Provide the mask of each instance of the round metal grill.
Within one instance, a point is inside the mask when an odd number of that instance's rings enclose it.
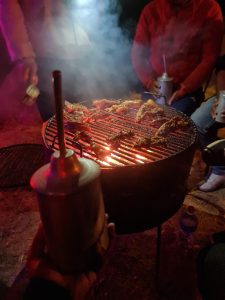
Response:
[[[93,150],[89,142],[81,139],[77,140],[75,137],[77,131],[65,126],[65,132],[66,146],[74,150],[78,157],[82,156],[86,158],[92,159],[99,163],[101,167],[108,168],[126,166],[133,166],[139,164],[149,163],[165,159],[175,155],[181,152],[196,141],[197,133],[195,125],[190,118],[170,107],[164,106],[164,117],[153,125],[152,122],[143,121],[140,123],[136,123],[134,117],[137,112],[133,109],[129,115],[110,114],[110,117],[102,120],[98,120],[93,123],[88,124],[90,131],[88,133],[101,155],[96,154]],[[141,138],[154,136],[158,128],[166,121],[176,116],[179,116],[188,121],[188,126],[183,129],[171,130],[166,137],[167,141],[166,145],[161,145],[145,147],[135,148],[134,144]],[[58,150],[58,143],[56,121],[54,116],[44,125],[43,132],[44,141],[48,148],[54,150]],[[135,135],[121,139],[117,147],[111,148],[107,142],[108,138],[113,135],[122,131],[132,131]]]

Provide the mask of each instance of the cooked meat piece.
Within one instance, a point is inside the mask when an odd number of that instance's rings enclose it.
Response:
[[[135,148],[147,147],[156,146],[166,146],[168,141],[167,140],[166,138],[158,136],[151,136],[153,137],[148,137],[140,138],[134,145]]]
[[[112,106],[119,103],[119,101],[118,100],[114,100],[100,99],[96,99],[95,101],[94,99],[92,103],[95,108],[96,106],[96,108],[101,110]]]
[[[80,138],[80,131],[78,131],[74,133],[73,137],[73,141],[78,141]]]
[[[116,113],[116,110],[121,106],[119,104],[115,104],[110,107],[107,107],[105,110],[106,112],[111,113]]]
[[[131,109],[136,109],[140,107],[143,101],[141,100],[126,100],[118,104],[116,104],[108,108],[106,108],[106,111],[110,113],[127,114],[130,108]]]
[[[80,139],[86,142],[91,143],[92,142],[92,138],[90,134],[89,134],[85,131],[81,131],[80,134]]]
[[[81,141],[87,142],[91,144],[92,142],[92,138],[87,132],[83,131],[78,131],[74,133],[73,137],[73,141],[77,142],[79,140],[83,140]]]
[[[180,129],[186,128],[189,124],[188,120],[184,118],[180,117],[173,117],[172,119],[166,122],[157,130],[156,135],[159,136],[166,136],[169,132]]]
[[[90,117],[92,113],[92,111],[82,104],[78,103],[71,103],[67,101],[65,102],[64,111],[64,117],[65,121],[83,123],[90,122],[91,118]]]
[[[119,132],[112,135],[108,138],[106,142],[110,144],[112,146],[117,147],[119,145],[120,141],[126,139],[124,138],[132,137],[134,136],[134,132],[132,130],[128,131],[125,131],[123,130]]]
[[[135,109],[136,107],[136,109],[140,107],[142,105],[143,101],[138,99],[139,100],[126,100],[121,103],[123,106],[127,106],[126,107]]]
[[[106,110],[105,111],[109,113],[112,113],[125,114],[128,112],[128,107],[124,106],[121,104],[117,104],[110,107],[111,108],[106,108]]]
[[[168,142],[167,138],[163,137],[155,136],[153,136],[151,141],[151,145],[160,146],[160,145],[162,146],[166,146]]]
[[[157,116],[163,116],[164,114],[164,110],[152,100],[149,100],[143,104],[139,109],[137,112],[135,120],[136,122],[140,122],[142,120],[148,119]]]
[[[174,120],[176,129],[180,129],[187,128],[190,124],[188,120],[184,118],[178,116],[173,118]]]
[[[161,125],[167,121],[168,121],[168,118],[164,117],[159,117],[155,119],[149,123],[150,126],[157,127],[161,126]]]
[[[95,153],[96,157],[104,159],[108,154],[109,156],[110,151],[102,148],[101,145],[98,144],[94,142],[91,142],[90,146],[91,150]]]
[[[155,107],[153,107],[150,111],[152,115],[157,116],[163,116],[164,114],[164,110],[159,106]]]
[[[78,112],[85,113],[83,114],[88,113],[89,110],[88,109],[85,105],[78,103],[71,103],[67,101],[65,101],[65,103],[64,110],[69,113]]]
[[[110,116],[111,115],[107,112],[103,110],[98,110],[94,109],[96,110],[92,110],[92,115],[91,113],[90,119],[93,121],[103,120],[109,118]]]
[[[64,116],[65,122],[71,122],[84,123],[87,117],[85,115],[82,111],[76,111],[68,113],[67,111],[64,111]]]

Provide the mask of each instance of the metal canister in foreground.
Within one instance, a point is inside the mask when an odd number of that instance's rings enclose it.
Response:
[[[221,115],[221,111],[224,110],[225,110],[225,90],[223,90],[219,92],[219,101],[218,106],[216,112],[216,119],[215,119],[216,121],[221,123],[225,123],[225,118],[222,118]]]
[[[155,101],[159,104],[166,104],[166,101],[171,97],[173,90],[173,79],[170,77],[168,75],[165,71],[162,75],[163,76],[158,77],[157,80],[159,87],[160,94],[161,96]]]
[[[64,135],[62,86],[61,81],[61,72],[56,69],[53,73],[53,82],[56,107],[56,116],[59,146],[59,150],[52,155],[50,163],[37,170],[31,178],[31,185],[38,195],[38,199],[40,214],[43,225],[49,256],[56,268],[61,272],[67,274],[75,274],[84,272],[98,266],[94,263],[98,263],[98,257],[97,248],[101,248],[106,249],[108,245],[108,238],[103,198],[100,183],[100,168],[94,161],[82,158],[78,159],[72,150],[66,149]]]
[[[67,149],[64,158],[60,157],[59,150],[52,155],[50,162],[35,172],[31,179],[31,186],[37,192],[40,214],[43,225],[50,258],[54,264],[62,273],[69,274],[74,274],[82,272],[90,268],[90,264],[94,264],[94,259],[96,258],[95,245],[101,237],[101,245],[106,249],[108,246],[108,239],[107,230],[105,224],[105,213],[102,193],[100,183],[100,168],[94,161],[86,159],[77,159],[73,151]]]

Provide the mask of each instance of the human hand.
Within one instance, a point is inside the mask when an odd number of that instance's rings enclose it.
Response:
[[[219,112],[217,112],[218,107],[219,103],[219,99],[217,98],[216,98],[213,103],[211,110],[211,115],[213,119],[217,119],[215,118],[219,115],[217,114],[220,114],[219,119],[221,119],[221,121],[225,122],[225,109],[223,109]]]
[[[221,121],[221,122],[225,123],[225,109],[223,109],[219,112],[217,112],[219,101],[220,100],[216,99],[213,104],[211,110],[211,115],[213,119],[216,119],[218,116],[219,118]],[[219,117],[218,115],[219,113]]]
[[[20,65],[22,69],[22,74],[24,82],[27,82],[25,83],[36,85],[38,82],[37,69],[37,65],[35,59],[32,57],[27,57],[29,58],[24,58],[20,60]]]
[[[174,102],[178,100],[184,96],[187,92],[185,86],[183,85],[181,85],[179,89],[174,92],[171,97],[167,100],[167,104],[170,105]]]
[[[211,115],[214,120],[216,118],[216,114],[218,113],[216,113],[219,101],[219,100],[220,99],[216,98],[213,103],[211,109]]]
[[[180,97],[180,95],[179,90],[178,90],[174,92],[171,97],[167,100],[167,104],[170,105],[174,102],[178,100]]]
[[[27,261],[27,269],[28,273],[31,278],[36,277],[42,278],[46,280],[51,281],[64,288],[69,291],[72,299],[76,300],[80,300],[85,299],[89,291],[97,278],[97,273],[91,270],[75,276],[62,274],[54,267],[48,255],[48,250],[46,245],[46,241],[42,225],[40,225],[38,230],[33,241]],[[111,241],[115,234],[115,226],[112,222],[108,224],[108,216],[106,215],[105,229],[108,230],[109,240]],[[104,244],[100,237],[98,243],[97,241],[96,250],[98,256],[103,257],[106,253],[107,249],[105,249]]]
[[[149,79],[145,85],[148,91],[153,93],[154,94],[160,94],[160,86],[158,82],[159,81],[157,81],[153,79]]]

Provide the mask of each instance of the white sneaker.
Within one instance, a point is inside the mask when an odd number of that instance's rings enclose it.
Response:
[[[225,187],[225,175],[219,175],[212,173],[211,174],[205,183],[199,186],[198,189],[205,192],[211,192],[223,187]]]

